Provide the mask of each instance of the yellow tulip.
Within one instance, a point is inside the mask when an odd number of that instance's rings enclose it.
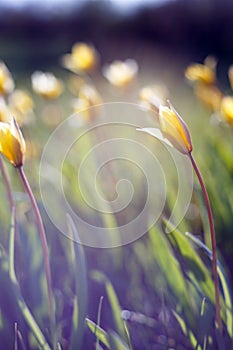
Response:
[[[94,69],[96,66],[98,62],[99,58],[99,56],[97,52],[93,46],[85,44],[86,43],[77,43],[73,45],[73,46],[70,54],[67,54],[62,57],[62,63],[64,67],[76,73],[81,72],[88,72]]]
[[[14,89],[14,82],[12,78],[11,74],[6,66],[3,62],[0,62],[0,94],[3,95],[9,95]]]
[[[175,110],[172,106],[168,107],[164,106],[160,106],[159,113],[159,118],[162,132],[176,149],[183,153],[192,153],[192,145],[190,133],[188,127],[184,121]]]
[[[25,142],[22,134],[15,119],[13,118],[12,118],[10,123],[0,122],[0,152],[12,163],[14,167],[18,167],[17,168],[22,166],[24,162],[24,157],[26,149]]]
[[[224,121],[233,126],[233,97],[229,96],[225,96],[222,100],[220,110],[220,112],[224,120]]]
[[[60,96],[63,90],[63,83],[58,79],[51,73],[45,73],[38,71],[37,71],[33,73],[31,78],[32,82],[32,87],[35,93],[39,95],[48,99],[55,99]]]
[[[171,104],[169,107],[161,105],[159,109],[159,127],[155,128],[143,128],[137,130],[145,132],[153,136],[162,141],[170,146],[175,148],[179,151],[184,154],[191,154],[192,150],[192,145],[191,136],[188,128],[186,124],[173,107]]]
[[[127,59],[126,61],[115,61],[109,65],[106,65],[103,70],[103,74],[108,81],[113,85],[119,87],[123,87],[129,85],[135,77],[138,71],[138,66],[135,60],[131,59]]]
[[[216,79],[215,70],[210,66],[203,64],[192,64],[186,69],[185,74],[186,78],[191,81],[197,82],[201,82],[207,84],[212,84],[214,83]]]

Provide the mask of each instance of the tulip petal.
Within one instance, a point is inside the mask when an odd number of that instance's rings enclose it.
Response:
[[[152,136],[165,143],[169,146],[173,148],[174,148],[174,147],[170,141],[165,137],[164,136],[159,128],[139,128],[135,130],[140,131],[141,131],[146,133]]]

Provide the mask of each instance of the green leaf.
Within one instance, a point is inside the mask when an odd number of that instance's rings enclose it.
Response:
[[[233,337],[233,322],[232,303],[231,294],[228,281],[227,280],[224,270],[218,259],[217,262],[217,269],[222,288],[225,303],[226,323],[228,332],[231,338]],[[208,247],[201,241],[196,237],[190,233],[186,231],[186,236],[194,242],[199,248],[203,249],[210,259],[212,260],[212,253]]]
[[[93,271],[92,274],[92,278],[97,281],[101,283],[104,283],[106,291],[111,307],[113,316],[115,323],[116,328],[118,333],[124,338],[126,337],[124,326],[121,316],[121,309],[119,301],[114,289],[111,283],[107,277],[101,272],[97,271]]]
[[[71,255],[73,268],[73,272],[75,283],[75,296],[73,310],[72,320],[71,343],[71,349],[77,348],[78,349],[82,347],[82,341],[84,329],[85,319],[87,311],[87,278],[86,265],[84,253],[82,245],[78,243],[78,234],[72,218],[67,214],[67,220],[69,232],[69,236],[73,237],[74,240],[70,239],[71,251]]]
[[[180,254],[183,261],[188,274],[190,278],[195,284],[195,286],[203,293],[202,297],[207,296],[209,300],[213,303],[215,303],[214,291],[214,287],[212,279],[208,269],[206,267],[198,255],[196,251],[189,241],[185,235],[181,233],[178,229],[174,229],[169,235],[168,233],[168,238],[176,249],[177,249]],[[168,226],[172,224],[167,223]]]
[[[173,314],[178,322],[183,332],[189,339],[192,346],[196,349],[198,343],[196,338],[190,329],[188,329],[186,323],[180,315],[174,311],[173,310]]]
[[[86,318],[86,321],[87,325],[94,335],[109,349],[110,349],[109,341],[108,340],[108,336],[105,330],[102,329],[102,328],[92,321],[90,319]]]
[[[98,311],[97,318],[97,326],[100,326],[101,318],[102,305],[103,301],[103,297],[102,295],[99,301]],[[99,340],[97,337],[96,343],[96,347],[98,350],[99,344]]]
[[[176,258],[174,257],[173,252],[167,238],[161,230],[157,228],[152,227],[149,232],[150,241],[153,255],[160,268],[163,272],[169,286],[173,293],[177,296],[179,300],[181,305],[187,310],[190,308],[188,300],[189,300],[189,296],[187,292],[187,284],[185,279],[181,268]]]
[[[109,342],[111,350],[129,350],[129,348],[125,342],[121,339],[119,335],[113,331],[110,331],[109,334]]]
[[[32,332],[40,348],[45,350],[49,350],[51,349],[38,325],[28,307],[27,306],[21,293],[19,285],[16,277],[14,263],[15,265],[14,257],[14,253],[15,231],[15,212],[13,209],[11,220],[11,226],[9,236],[9,276],[12,283],[13,291],[15,295],[17,303],[21,311],[24,318]]]

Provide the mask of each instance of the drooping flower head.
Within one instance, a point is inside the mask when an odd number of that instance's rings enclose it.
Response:
[[[159,127],[155,128],[144,128],[139,130],[143,131],[155,137],[164,142],[170,146],[175,148],[179,151],[184,154],[190,154],[192,151],[192,145],[191,136],[188,128],[185,122],[171,104],[169,104],[170,107],[161,105],[159,109]]]
[[[14,167],[18,167],[17,168],[22,166],[24,162],[24,157],[26,149],[25,142],[22,134],[15,119],[13,117],[10,122],[11,123],[1,122],[0,123],[0,152],[12,163]]]
[[[170,107],[160,106],[159,113],[159,118],[162,132],[176,149],[183,153],[188,153],[192,152],[192,145],[190,133],[188,128],[185,122],[170,103]]]

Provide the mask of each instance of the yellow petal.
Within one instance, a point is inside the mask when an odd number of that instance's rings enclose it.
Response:
[[[13,117],[10,123],[8,123],[0,122],[0,151],[15,167],[19,167],[23,165],[24,160],[24,156],[26,149],[25,142],[21,132],[14,118]]]
[[[202,64],[195,64],[191,65],[186,69],[185,74],[186,78],[192,81],[202,82],[208,84],[212,84],[215,82],[216,78],[214,69],[206,65]]]
[[[231,125],[233,125],[233,97],[229,96],[225,96],[222,100],[220,110],[222,116],[225,121]]]
[[[108,81],[113,85],[118,87],[122,87],[128,85],[135,77],[138,71],[138,66],[135,60],[131,59],[129,59],[125,61],[115,61],[111,64],[110,65],[106,65],[103,70],[103,74]]]
[[[159,113],[159,118],[162,131],[165,137],[171,142],[173,146],[181,152],[186,154],[192,152],[192,146],[191,137],[187,126],[183,120],[173,108],[172,105],[170,108],[165,106],[160,106]]]

